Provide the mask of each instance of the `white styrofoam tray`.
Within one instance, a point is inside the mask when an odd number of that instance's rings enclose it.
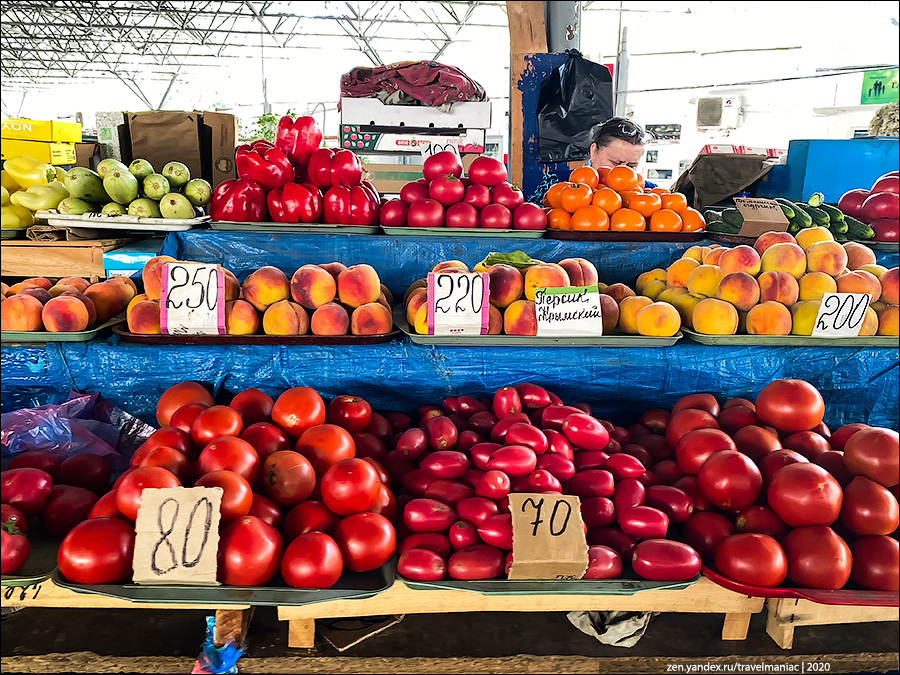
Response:
[[[158,231],[185,231],[209,221],[209,216],[186,219],[140,218],[128,215],[92,213],[79,215],[63,214],[48,210],[36,211],[35,217],[46,221],[49,225],[61,227],[88,227],[94,229],[106,229]]]

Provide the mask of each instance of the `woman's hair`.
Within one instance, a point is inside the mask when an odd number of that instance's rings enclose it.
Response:
[[[612,117],[604,122],[594,126],[591,132],[592,143],[601,148],[608,146],[612,139],[619,139],[634,145],[643,145],[644,137],[648,135],[640,126],[629,119],[622,117]]]

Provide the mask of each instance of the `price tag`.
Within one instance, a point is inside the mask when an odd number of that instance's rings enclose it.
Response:
[[[489,321],[489,296],[490,288],[488,273],[453,273],[439,272],[429,274],[427,279],[428,291],[427,319],[430,335],[483,335],[488,333]]]
[[[439,142],[434,142],[427,139],[417,139],[416,144],[419,148],[423,159],[427,158],[439,152],[448,151],[460,156],[459,147],[459,137],[449,139],[443,139]]]
[[[822,298],[812,333],[813,337],[851,337],[858,336],[864,321],[867,309],[871,299],[869,294],[843,293],[826,293]]]
[[[220,265],[213,264],[177,262],[164,264],[161,279],[160,318],[161,332],[165,334],[180,335],[214,335],[226,333],[224,311],[225,307],[224,292],[225,286],[224,273]]]
[[[581,579],[588,566],[588,550],[580,508],[580,499],[576,496],[532,493],[511,493],[509,497],[512,516],[513,540],[513,561],[509,575],[509,579]]]
[[[602,316],[598,286],[592,286],[537,289],[535,295],[535,308],[537,324],[537,336],[599,336],[603,335],[602,324]]]
[[[218,487],[205,487],[181,488],[148,488],[143,490],[135,525],[136,536],[133,563],[133,583],[146,585],[159,584],[218,585],[217,576],[218,527],[223,489]]]

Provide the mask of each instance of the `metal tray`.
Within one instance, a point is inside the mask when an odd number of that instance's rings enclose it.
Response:
[[[500,346],[531,347],[531,346],[554,347],[661,347],[674,345],[683,335],[680,331],[670,338],[640,336],[617,334],[589,337],[547,337],[504,335],[440,336],[430,335],[421,335],[410,330],[402,307],[398,306],[394,308],[394,323],[413,343],[423,345],[493,347]]]
[[[95,594],[128,600],[138,603],[231,604],[274,606],[298,606],[336,600],[365,599],[376,595],[388,589],[393,585],[395,577],[393,566],[389,563],[375,570],[359,573],[345,571],[335,585],[326,589],[300,589],[287,586],[278,575],[269,585],[253,587],[168,585],[104,584],[91,585],[71,583],[56,569],[51,577],[56,585],[81,593]]]
[[[113,332],[130,342],[159,345],[297,345],[359,345],[376,344],[388,342],[401,336],[401,332],[395,328],[392,332],[385,334],[358,336],[351,335],[335,336],[300,335],[294,336],[262,335],[157,335],[135,334],[122,327],[113,327]]]
[[[882,252],[889,252],[896,253],[900,252],[900,242],[879,242],[866,240],[859,242],[868,246],[874,250]]]
[[[407,227],[382,227],[381,228],[385,234],[392,236],[450,237],[505,238],[538,239],[544,236],[546,230],[485,229],[477,228],[453,228],[443,227],[433,228]]]
[[[501,579],[470,581],[448,579],[432,582],[413,581],[400,577],[404,584],[413,590],[463,590],[488,595],[630,595],[649,590],[681,590],[697,582],[700,574],[690,580],[680,582],[670,581],[650,581],[641,579],[630,572],[616,579],[596,580],[517,580]]]
[[[598,232],[557,230],[547,230],[546,237],[550,239],[580,241],[667,242],[693,242],[703,240],[707,235],[706,231],[688,232],[651,232],[647,231],[637,232],[602,231]]]
[[[0,587],[24,587],[37,584],[51,577],[57,566],[57,553],[63,537],[53,537],[44,530],[39,519],[33,517],[29,522],[29,531],[27,535],[31,549],[29,558],[20,570],[14,575],[0,575]]]
[[[789,335],[787,336],[775,335],[704,335],[682,328],[682,331],[687,338],[698,343],[708,345],[757,346],[793,346],[797,347],[816,346],[861,347],[891,347],[896,349],[898,342],[897,337],[887,336],[842,337],[834,338]]]
[[[302,223],[298,224],[262,222],[216,221],[211,221],[209,225],[211,229],[222,231],[244,231],[306,234],[310,233],[327,234],[378,234],[381,229],[377,226],[367,226],[332,224],[308,224]]]
[[[703,575],[722,587],[744,595],[759,597],[803,599],[826,605],[846,605],[896,607],[900,604],[900,596],[899,592],[849,589],[829,590],[789,587],[765,587],[746,584],[731,579],[719,573],[712,568],[703,565],[701,569]]]
[[[141,218],[135,216],[97,213],[79,215],[61,214],[54,211],[45,210],[34,213],[36,218],[46,219],[48,225],[60,227],[84,227],[94,229],[107,229],[137,231],[185,231],[208,222],[210,216],[205,216],[187,219]]]
[[[26,227],[21,229],[4,229],[0,230],[0,239],[4,240],[11,239],[25,238]]]
[[[59,342],[84,342],[89,341],[101,333],[104,329],[116,326],[126,320],[126,314],[123,312],[105,323],[86,331],[72,332],[61,332],[39,331],[32,332],[20,331],[0,331],[0,343],[36,343]]]

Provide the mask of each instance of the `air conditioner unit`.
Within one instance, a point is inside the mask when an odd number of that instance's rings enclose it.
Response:
[[[736,129],[739,124],[740,117],[742,113],[742,97],[720,97],[698,98],[697,103],[697,116],[696,121],[698,129],[703,130],[728,129]]]

